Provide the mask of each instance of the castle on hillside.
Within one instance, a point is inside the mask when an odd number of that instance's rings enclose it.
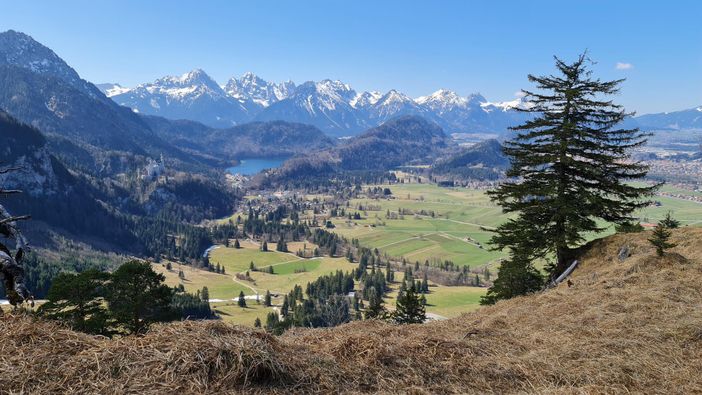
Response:
[[[158,178],[165,170],[164,159],[162,153],[158,162],[148,157],[147,164],[141,173],[141,180],[152,180]]]

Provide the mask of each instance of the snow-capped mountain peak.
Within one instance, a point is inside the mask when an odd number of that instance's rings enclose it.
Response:
[[[168,76],[158,79],[152,83],[141,84],[131,90],[112,96],[113,100],[122,105],[128,106],[144,114],[157,115],[175,119],[190,119],[202,122],[212,126],[226,127],[234,125],[249,117],[250,109],[240,102],[231,97],[205,72],[201,69],[195,69],[181,75],[175,76]]]
[[[151,84],[143,84],[139,86],[144,86],[151,91],[159,91],[175,97],[182,97],[193,93],[200,94],[207,93],[217,95],[224,95],[224,93],[219,85],[208,75],[201,69],[195,69],[179,76],[168,76],[157,80]]]
[[[445,89],[439,89],[439,90],[427,96],[418,97],[415,101],[417,104],[430,106],[433,107],[437,107],[458,106],[463,107],[468,104],[468,99],[460,96],[453,91]]]
[[[266,81],[251,72],[246,72],[239,78],[231,78],[224,88],[227,94],[236,99],[241,101],[250,100],[263,107],[267,107],[273,103],[286,98],[294,91],[295,85],[292,81],[288,81],[278,84]]]
[[[356,93],[349,85],[338,80],[325,79],[315,84],[315,88],[320,94],[337,97],[344,101],[348,103],[356,96]]]
[[[119,84],[115,83],[104,83],[100,84],[96,84],[96,87],[108,97],[119,95],[130,91],[132,89],[130,88],[123,87]]]
[[[489,131],[506,129],[513,121],[512,109],[520,105],[516,102],[490,103],[480,94],[461,96],[450,89],[440,89],[428,95],[414,99],[393,88],[383,94],[376,91],[357,92],[348,84],[336,79],[325,79],[318,81],[308,81],[298,85],[290,81],[279,83],[270,82],[249,71],[233,78],[221,87],[199,68],[179,76],[161,78],[153,83],[140,85],[130,90],[116,86],[104,87],[104,91],[120,104],[129,106],[144,114],[154,114],[176,119],[191,119],[218,127],[249,121],[263,121],[282,120],[312,124],[326,131],[342,136],[355,133],[397,117],[407,115],[417,115],[436,122],[449,132],[462,131]]]
[[[526,98],[522,96],[510,101],[496,102],[488,102],[483,97],[483,102],[480,103],[480,107],[486,112],[490,112],[496,109],[503,112],[511,110],[520,109],[528,109],[533,104],[526,100]]]
[[[382,96],[381,92],[375,91],[364,91],[364,92],[357,94],[349,103],[352,107],[357,108],[365,108],[374,105]]]
[[[415,104],[413,100],[406,95],[394,89],[392,89],[380,98],[379,98],[376,104],[378,105],[385,106],[399,104],[410,103]]]

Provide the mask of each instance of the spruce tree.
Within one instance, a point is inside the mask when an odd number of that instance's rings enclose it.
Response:
[[[417,293],[414,284],[413,284],[403,292],[398,295],[396,302],[396,309],[393,313],[393,317],[396,322],[400,324],[422,323],[426,320],[425,308],[421,301],[421,299]]]
[[[60,273],[53,280],[47,295],[47,301],[39,307],[38,311],[40,315],[47,318],[61,321],[69,325],[72,329],[88,333],[111,336],[109,313],[104,303],[105,287],[110,278],[109,273],[99,272],[93,268],[77,274],[71,273]]]
[[[372,288],[368,299],[369,301],[368,306],[364,313],[365,320],[366,319],[384,318],[386,312],[384,306],[384,302],[382,298],[374,288]]]
[[[246,304],[245,296],[242,290],[240,292],[237,303],[238,303],[238,306],[243,308],[247,307]]]
[[[605,81],[593,78],[588,67],[589,60],[584,53],[571,65],[555,57],[558,75],[540,76],[529,75],[529,81],[535,83],[539,92],[523,91],[528,105],[524,111],[534,114],[531,119],[513,129],[518,133],[513,140],[506,142],[504,153],[511,159],[511,166],[506,175],[516,181],[504,183],[489,193],[491,199],[500,205],[505,213],[516,213],[514,217],[498,227],[491,241],[495,249],[508,249],[526,259],[513,259],[513,264],[524,263],[543,258],[555,258],[555,263],[550,269],[551,275],[556,276],[563,272],[572,261],[575,248],[584,242],[584,233],[600,232],[605,229],[596,220],[619,224],[630,221],[632,212],[649,204],[646,198],[652,195],[658,186],[641,187],[632,185],[626,181],[644,178],[648,168],[640,162],[632,161],[629,154],[631,150],[644,144],[648,135],[636,129],[625,129],[620,124],[629,114],[622,107],[604,97],[617,93],[623,80]]]
[[[272,305],[271,295],[269,291],[268,289],[264,297],[264,306],[269,307]]]
[[[268,251],[268,246],[267,241],[264,240],[261,247],[261,251],[266,252]]]
[[[165,276],[154,271],[149,263],[135,260],[131,260],[121,265],[111,276],[111,281],[107,286],[106,301],[111,315],[119,326],[123,328],[128,334],[144,333],[152,322],[167,321],[172,317],[170,305],[172,298],[172,289],[164,284]]]
[[[257,328],[261,328],[261,322],[260,318],[257,317],[254,322],[254,327]]]
[[[638,222],[631,221],[627,221],[627,222],[622,223],[615,226],[615,231],[619,233],[638,233],[644,231],[644,229],[642,225]]]
[[[496,279],[485,295],[481,297],[480,303],[484,305],[493,304],[499,300],[504,299],[508,299],[520,295],[528,294],[538,291],[543,288],[544,279],[538,270],[534,267],[530,261],[525,258],[517,256],[514,256],[509,259],[503,261],[498,268],[498,274]]]
[[[281,315],[285,318],[286,318],[289,312],[289,305],[290,307],[288,296],[286,295],[285,294],[284,299],[281,308]]]
[[[240,243],[238,239],[239,238],[236,238],[234,244],[234,248],[239,249],[241,248]]]
[[[270,330],[274,330],[276,326],[277,326],[279,322],[279,318],[278,314],[274,312],[270,312],[267,316],[266,323],[266,329]]]
[[[283,252],[287,252],[287,246],[286,244],[283,236],[281,236],[276,245],[276,251]]]
[[[656,248],[656,252],[659,257],[662,257],[667,249],[674,248],[677,244],[670,243],[669,240],[671,233],[665,225],[666,224],[661,220],[653,230],[652,237],[648,241]]]
[[[209,302],[209,291],[207,286],[204,286],[200,294],[201,300],[204,302]]]
[[[679,228],[680,226],[680,222],[672,217],[671,212],[667,212],[666,217],[660,222],[665,228],[672,229]]]

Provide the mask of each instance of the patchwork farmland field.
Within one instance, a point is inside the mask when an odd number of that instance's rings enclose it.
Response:
[[[344,257],[323,257],[308,259],[302,259],[291,254],[274,251],[262,252],[256,243],[242,241],[240,250],[219,246],[210,252],[210,260],[212,264],[218,263],[226,268],[226,274],[218,274],[184,265],[180,266],[176,265],[170,270],[165,269],[165,264],[153,264],[154,269],[166,276],[166,283],[173,287],[181,283],[188,292],[195,292],[207,285],[212,308],[226,321],[243,325],[252,326],[257,317],[264,323],[268,313],[276,310],[282,303],[282,295],[288,292],[297,284],[303,286],[321,276],[338,270],[349,271],[355,268],[356,264],[349,263]],[[430,282],[431,292],[427,296],[427,311],[439,318],[449,318],[477,308],[479,297],[486,291],[482,287],[449,287],[436,284]],[[274,274],[256,271],[249,273],[254,282],[236,279],[236,273],[246,273],[252,260],[258,269],[270,265],[274,267]],[[387,307],[393,309],[402,274],[398,272],[396,281],[390,285],[391,289],[386,299]],[[272,308],[262,306],[263,298],[267,290],[274,294]],[[247,307],[242,308],[237,305],[236,299],[241,291],[247,296]],[[180,269],[185,274],[182,280],[178,275]],[[275,244],[271,243],[269,247],[275,250]],[[258,293],[260,301],[254,298]]]
[[[399,184],[379,186],[392,190],[392,199],[352,199],[349,209],[352,213],[358,211],[364,219],[356,220],[336,219],[334,231],[348,238],[357,238],[362,245],[380,250],[391,256],[402,257],[411,262],[430,260],[450,260],[459,265],[468,265],[473,268],[488,265],[492,268],[505,254],[488,250],[491,234],[490,229],[507,220],[508,216],[502,213],[501,209],[490,201],[485,191],[462,188],[445,188],[424,184]],[[669,212],[684,225],[702,226],[702,204],[688,200],[663,196],[658,196],[653,199],[659,203],[640,210],[637,216],[643,223],[657,222]],[[673,192],[695,196],[699,193],[664,186],[661,192]],[[591,234],[588,238],[601,237],[614,232],[613,226],[601,234]]]
[[[461,188],[442,188],[432,184],[397,184],[381,186],[392,189],[392,199],[353,199],[347,212],[361,214],[362,220],[333,219],[334,231],[350,239],[358,239],[361,245],[377,249],[394,257],[403,257],[411,262],[447,260],[476,269],[487,266],[494,272],[503,253],[488,250],[491,229],[507,219],[499,207],[491,203],[484,191]],[[186,266],[175,267],[169,272],[161,264],[154,267],[164,273],[170,286],[182,283],[190,293],[208,286],[213,309],[226,321],[251,326],[257,317],[265,322],[266,315],[282,305],[282,296],[298,284],[304,287],[309,282],[337,270],[348,271],[357,267],[342,257],[303,259],[294,254],[275,251],[275,243],[269,243],[269,252],[261,252],[259,243],[241,239],[241,249],[216,246],[210,253],[210,263],[224,267],[227,274],[218,274]],[[427,296],[427,312],[434,318],[449,318],[477,309],[485,288],[464,286],[453,287],[440,285],[430,282],[430,292]],[[702,225],[702,204],[678,197],[656,196],[658,204],[644,208],[637,215],[642,223],[654,223],[670,212],[685,225],[698,226]],[[386,298],[386,308],[393,309],[402,273],[397,272],[396,280]],[[249,271],[251,281],[236,278],[237,273],[242,274],[250,269],[251,262],[260,270],[272,265],[273,275],[262,271]],[[310,243],[292,243],[287,244],[290,251],[315,248]],[[262,305],[263,296],[268,289],[274,296],[272,309]],[[247,308],[240,308],[235,301],[241,291],[247,296]],[[663,192],[681,194],[687,191],[664,186]],[[610,228],[603,234],[591,235],[587,238],[600,237],[615,230]],[[185,279],[178,278],[178,270],[183,270]],[[259,304],[254,297],[257,293],[261,299]]]
[[[362,245],[372,248],[377,248],[391,256],[406,258],[409,262],[420,261],[450,260],[457,264],[478,267],[495,262],[505,255],[499,252],[489,251],[487,243],[491,236],[490,229],[498,225],[507,218],[498,206],[494,205],[483,191],[453,188],[442,188],[432,184],[395,184],[387,187],[391,189],[393,198],[387,199],[355,199],[351,201],[349,210],[361,213],[363,220],[354,220],[336,219],[334,231],[348,238],[356,238]],[[363,210],[354,210],[359,206]]]

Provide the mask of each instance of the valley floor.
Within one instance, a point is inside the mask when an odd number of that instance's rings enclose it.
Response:
[[[479,273],[486,268],[494,275],[504,254],[489,250],[490,230],[507,219],[500,208],[491,203],[484,190],[461,188],[445,188],[429,183],[404,183],[376,186],[390,189],[393,195],[382,199],[354,199],[349,202],[348,213],[362,213],[362,219],[333,218],[334,228],[330,230],[350,239],[358,239],[361,245],[371,248],[377,248],[383,253],[396,258],[420,263],[450,260],[460,266],[467,265]],[[321,276],[337,270],[349,271],[357,267],[342,257],[301,258],[292,253],[275,252],[275,243],[270,243],[268,252],[261,252],[259,243],[241,239],[241,249],[217,245],[210,251],[210,263],[224,266],[226,274],[219,274],[175,263],[171,271],[166,270],[164,264],[154,265],[155,269],[165,275],[169,286],[183,284],[187,291],[194,292],[207,286],[214,309],[224,321],[252,327],[256,317],[265,323],[266,316],[282,305],[282,296],[287,293],[297,284],[303,286]],[[427,296],[427,312],[435,319],[451,318],[478,308],[480,298],[487,289],[483,287],[461,286],[444,286],[431,282],[430,292]],[[702,226],[702,205],[694,201],[667,195],[693,193],[664,186],[663,195],[656,197],[657,204],[642,209],[637,215],[643,223],[654,223],[663,218],[669,211],[685,225]],[[386,298],[386,306],[392,310],[402,273],[398,270],[396,280]],[[287,245],[290,251],[304,250],[310,252],[316,247],[310,243],[292,242]],[[267,290],[273,294],[273,306],[269,308],[261,304]],[[259,270],[273,265],[274,274],[249,270],[252,261]],[[239,307],[236,301],[241,291],[247,296],[246,308]],[[248,272],[252,282],[235,277]],[[179,269],[184,272],[184,279],[178,277]],[[325,197],[316,195],[306,197],[321,199]],[[603,236],[592,234],[589,239]],[[604,233],[613,233],[613,228]]]

